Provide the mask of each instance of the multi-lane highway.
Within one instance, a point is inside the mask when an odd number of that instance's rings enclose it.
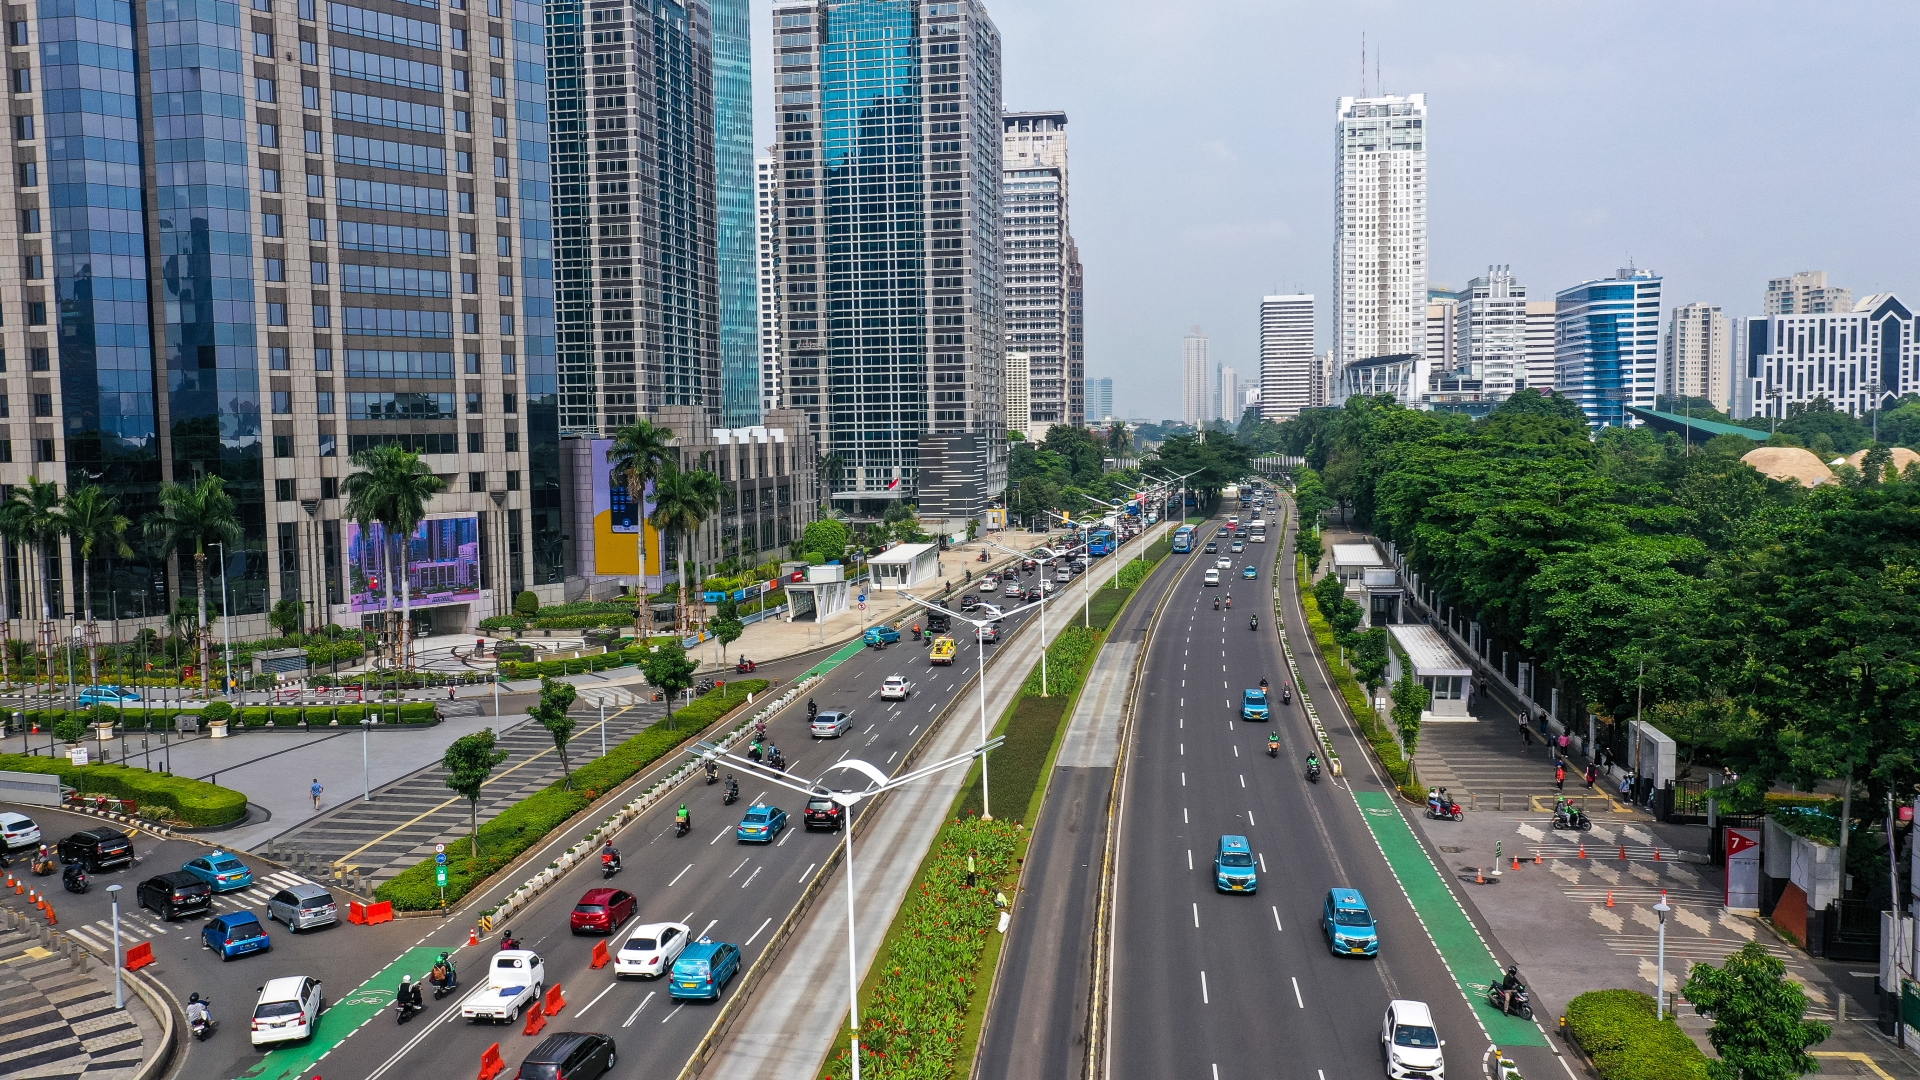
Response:
[[[742,946],[743,968],[750,967],[839,840],[838,833],[806,833],[801,824],[803,804],[782,790],[743,778],[739,803],[722,805],[723,785],[695,782],[680,789],[694,823],[690,835],[676,838],[672,824],[679,797],[646,814],[616,837],[626,868],[606,884],[637,895],[638,915],[606,942],[616,952],[630,926],[650,922],[682,922],[698,934]],[[514,1028],[469,1025],[457,1018],[460,999],[478,984],[499,932],[476,948],[464,948],[470,917],[445,925],[421,923],[421,936],[349,997],[357,1004],[346,1013],[356,1026],[331,1025],[311,1042],[262,1056],[196,1053],[195,1080],[237,1077],[288,1080],[312,1074],[374,1080],[477,1069],[483,1052],[497,1040],[510,1070],[537,1041]],[[549,986],[559,985],[568,1004],[549,1030],[594,1030],[614,1035],[619,1049],[615,1077],[674,1076],[707,1031],[717,1005],[671,1001],[664,982],[617,981],[610,966],[596,971],[589,966],[596,938],[571,935],[568,914],[586,890],[604,884],[597,865],[583,865],[549,888],[532,906],[514,916],[511,928],[524,946],[542,954]],[[894,771],[977,669],[976,643],[961,625],[954,665],[931,667],[927,649],[909,636],[884,650],[863,649],[836,668],[810,692],[820,709],[851,709],[854,725],[841,739],[815,741],[809,737],[804,698],[769,724],[769,739],[782,749],[795,776],[818,776],[831,761],[853,755]],[[399,1030],[390,1011],[359,1021],[365,1003],[390,993],[402,973],[420,976],[440,949],[452,949],[466,986]],[[792,816],[787,831],[770,845],[739,844],[733,830],[747,807],[762,799]],[[882,702],[877,696],[882,680],[897,673],[912,681],[912,694],[903,702]],[[1008,633],[1031,616],[1031,612],[1006,619]],[[347,994],[355,988],[329,985],[330,993]]]
[[[1117,857],[1110,1010],[1104,1064],[1113,1080],[1271,1076],[1319,1078],[1367,1075],[1382,1067],[1380,1031],[1389,1000],[1414,999],[1429,1003],[1445,1047],[1448,1076],[1476,1075],[1489,1041],[1363,817],[1362,802],[1376,813],[1400,813],[1359,743],[1340,724],[1334,735],[1348,775],[1308,783],[1302,766],[1313,739],[1299,701],[1274,707],[1273,724],[1238,719],[1242,692],[1266,677],[1277,690],[1289,671],[1273,621],[1274,564],[1291,569],[1291,527],[1276,545],[1250,545],[1216,589],[1201,584],[1216,557],[1194,552],[1175,576],[1148,645],[1123,791]],[[1379,921],[1379,958],[1332,956],[1319,923],[1323,900],[1335,886],[1360,889]],[[1256,894],[1222,894],[1215,889],[1213,859],[1222,833],[1249,836],[1259,869]],[[1308,692],[1332,725],[1338,710],[1312,659],[1304,628],[1289,624]],[[1277,760],[1267,755],[1268,732],[1278,730],[1283,748]],[[1486,969],[1459,973],[1470,982],[1498,974],[1489,958]],[[1282,578],[1282,609],[1293,609],[1291,577]],[[1238,575],[1248,561],[1260,566],[1257,583]],[[1232,593],[1233,610],[1214,610],[1213,601]]]

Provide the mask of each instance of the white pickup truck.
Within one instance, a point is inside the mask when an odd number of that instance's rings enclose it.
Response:
[[[496,954],[488,971],[487,985],[467,996],[461,1007],[461,1016],[472,1022],[517,1022],[528,1004],[538,1004],[544,989],[544,963],[537,954],[526,950],[507,950]]]

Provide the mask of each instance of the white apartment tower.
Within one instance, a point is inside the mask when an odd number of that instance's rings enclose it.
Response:
[[[1309,391],[1309,407],[1316,408],[1332,407],[1344,403],[1337,400],[1338,368],[1335,353],[1330,349],[1313,355]]]
[[[1526,305],[1525,350],[1526,363],[1525,386],[1545,394],[1552,391],[1556,384],[1557,353],[1556,348],[1556,303],[1552,300],[1529,300]]]
[[[1031,357],[1025,352],[1009,352],[1006,357],[1006,381],[1005,385],[1006,421],[1007,430],[1020,433],[1022,437],[1028,437],[1033,421],[1030,398]]]
[[[1732,404],[1732,352],[1729,320],[1719,307],[1700,303],[1677,306],[1671,313],[1661,370],[1660,395],[1707,399],[1717,411],[1728,411]]]
[[[1424,94],[1340,98],[1337,107],[1334,278],[1334,345],[1340,367],[1387,354],[1424,358],[1427,294],[1426,103]],[[1412,379],[1402,381],[1415,399],[1426,389],[1429,366],[1417,359]]]
[[[1806,271],[1769,280],[1764,300],[1764,312],[1766,316],[1841,313],[1850,312],[1854,305],[1851,289],[1828,285],[1826,271]]]
[[[1085,415],[1084,360],[1070,331],[1073,283],[1077,276],[1077,251],[1070,236],[1067,117],[1060,111],[1004,113],[1002,117],[1002,230],[1004,257],[1006,349],[1026,352],[1031,358],[1031,411],[1035,424],[1076,423]]]
[[[778,305],[782,279],[779,233],[780,205],[780,182],[779,169],[772,155],[756,159],[757,266],[760,349],[760,393],[762,413],[784,408],[783,382],[780,363],[781,322]],[[769,147],[769,154],[777,152],[777,147]]]
[[[1260,414],[1263,419],[1280,422],[1297,416],[1301,410],[1315,405],[1313,397],[1316,356],[1314,352],[1315,300],[1313,294],[1282,294],[1262,297],[1260,317]]]
[[[1211,364],[1209,358],[1209,343],[1200,326],[1194,325],[1183,340],[1184,406],[1183,418],[1186,424],[1198,428],[1209,418],[1212,394]]]
[[[1236,425],[1244,410],[1241,401],[1242,395],[1236,368],[1223,366],[1220,370],[1218,384],[1218,419]]]
[[[1453,363],[1455,374],[1479,382],[1485,400],[1498,402],[1508,397],[1527,378],[1526,355],[1527,304],[1525,287],[1514,278],[1508,265],[1490,266],[1487,275],[1471,279],[1460,295],[1454,313],[1455,326]]]

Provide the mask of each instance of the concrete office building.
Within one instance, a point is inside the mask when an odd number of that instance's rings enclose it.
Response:
[[[781,367],[781,323],[779,300],[783,279],[781,271],[779,168],[771,156],[756,160],[756,193],[758,232],[757,262],[759,319],[760,395],[762,413],[784,407],[785,384]],[[769,149],[777,154],[777,146]]]
[[[1019,433],[1024,439],[1033,425],[1030,398],[1031,367],[1029,355],[1023,352],[1009,352],[1006,356],[1006,379],[1004,397],[1006,404],[1006,426],[1008,431]]]
[[[1590,280],[1556,294],[1556,386],[1560,393],[1573,397],[1595,427],[1629,425],[1628,407],[1653,408],[1658,388],[1660,361],[1659,336],[1662,279],[1650,272],[1623,267],[1611,278]]]
[[[1528,300],[1526,304],[1525,350],[1526,364],[1525,386],[1543,393],[1551,391],[1556,384],[1557,353],[1555,343],[1557,302],[1550,300]]]
[[[857,519],[878,519],[890,502],[915,501],[923,518],[943,528],[977,519],[1006,485],[1001,197],[1002,189],[1001,48],[997,29],[983,5],[971,0],[925,5],[902,0],[818,0],[773,7],[774,114],[779,126],[784,273],[782,364],[789,380],[788,406],[805,412],[822,450],[842,463],[828,498]]]
[[[1746,414],[1784,418],[1817,399],[1825,398],[1837,409],[1859,417],[1891,398],[1920,391],[1920,377],[1916,377],[1915,317],[1894,294],[1873,294],[1859,300],[1850,312],[1778,316],[1747,320],[1747,353],[1744,371]]]
[[[1459,296],[1454,313],[1452,372],[1478,383],[1484,401],[1495,403],[1503,400],[1526,381],[1526,350],[1527,304],[1525,287],[1512,275],[1509,265],[1490,266],[1487,275],[1473,278]]]
[[[1003,215],[1006,349],[1027,352],[1032,359],[1032,412],[1035,423],[1075,423],[1085,412],[1084,355],[1074,319],[1079,313],[1075,298],[1081,291],[1077,249],[1071,238],[1066,115],[1061,111],[1004,113],[1003,117]]]
[[[1336,355],[1331,349],[1314,355],[1309,390],[1309,407],[1320,408],[1341,405],[1344,399],[1337,400],[1338,370]]]
[[[1109,378],[1087,380],[1087,422],[1090,424],[1108,421],[1115,417],[1113,405],[1113,379]]]
[[[381,11],[344,3],[135,7],[119,4],[14,9],[7,39],[13,131],[1,148],[13,241],[0,254],[0,404],[0,483],[99,484],[135,522],[156,508],[159,485],[219,474],[236,504],[242,535],[215,556],[235,636],[269,633],[265,612],[279,599],[303,600],[308,622],[357,625],[385,603],[356,582],[364,545],[343,516],[342,484],[354,450],[389,442],[413,448],[449,483],[408,550],[419,626],[461,631],[531,586],[558,599],[561,574],[545,84],[541,7],[502,0],[489,10],[411,6]],[[92,605],[99,619],[157,616],[193,589],[190,561],[140,555],[95,566]],[[46,582],[56,613],[84,608],[72,553],[63,544]],[[7,582],[19,612],[19,563]]]
[[[1238,382],[1238,374],[1235,368],[1223,366],[1219,369],[1217,387],[1218,419],[1236,425],[1242,413],[1243,394]]]
[[[1213,371],[1209,356],[1209,343],[1200,326],[1194,325],[1182,341],[1183,399],[1184,403],[1183,418],[1186,424],[1197,428],[1213,417]]]
[[[593,0],[548,0],[547,52],[552,75],[547,96],[553,124],[556,311],[563,434],[584,437],[607,435],[665,406],[708,408],[716,425],[722,418],[715,150],[714,29],[709,2],[604,5]]]
[[[1314,366],[1315,300],[1313,294],[1282,294],[1262,297],[1260,312],[1260,414],[1263,419],[1280,422],[1297,416],[1301,410],[1313,406]]]
[[[1678,306],[1671,311],[1660,375],[1660,395],[1704,399],[1723,412],[1731,408],[1733,375],[1729,320],[1717,306],[1696,303]]]
[[[1854,306],[1851,289],[1828,285],[1826,271],[1806,271],[1769,280],[1763,302],[1764,315],[1824,314],[1852,312]]]
[[[1427,286],[1426,103],[1424,94],[1364,98],[1342,97],[1337,105],[1333,308],[1334,348],[1341,366],[1388,355],[1413,355],[1417,360],[1409,378],[1391,380],[1414,396],[1402,402],[1413,405],[1426,388],[1430,365],[1425,362]]]
[[[1458,365],[1458,353],[1455,338],[1458,328],[1456,317],[1463,293],[1443,286],[1429,286],[1427,292],[1424,353],[1431,370],[1438,372],[1450,372]]]

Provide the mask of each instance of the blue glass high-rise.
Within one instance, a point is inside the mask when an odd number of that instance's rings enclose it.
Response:
[[[1647,271],[1623,268],[1612,278],[1590,280],[1556,294],[1556,389],[1575,399],[1595,427],[1627,425],[1627,407],[1653,408],[1657,392],[1661,279]]]
[[[760,422],[759,297],[757,283],[757,249],[750,15],[748,0],[713,0],[713,99],[715,123],[714,151],[717,221],[720,372],[723,425],[742,428]]]

